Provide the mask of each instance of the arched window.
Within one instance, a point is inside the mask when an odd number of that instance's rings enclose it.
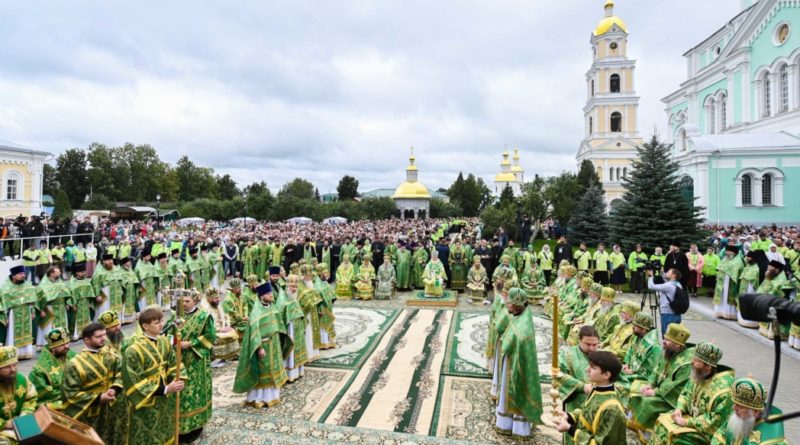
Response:
[[[4,177],[4,185],[5,191],[4,196],[6,200],[17,200],[15,201],[23,200],[23,193],[22,187],[23,183],[21,174],[13,170],[6,173]]]
[[[719,111],[720,131],[724,130],[727,126],[727,95],[724,93],[722,93],[719,98]]]
[[[593,132],[593,118],[591,117],[589,117],[589,134],[591,135]]]
[[[772,196],[773,196],[772,189],[772,174],[765,174],[762,178],[762,205],[772,205],[773,201]]]
[[[610,168],[609,169],[609,181],[612,182],[614,181],[614,168],[612,167]]]
[[[621,168],[617,167],[616,170],[616,180],[619,182],[621,179]]]
[[[617,112],[613,112],[610,117],[610,124],[611,132],[622,132],[622,117],[621,113]]]
[[[762,105],[762,117],[769,117],[771,114],[771,83],[769,77],[769,75],[765,75],[762,84],[762,98],[763,96]]]
[[[595,91],[595,83],[593,79],[591,81],[591,96],[594,97]]]
[[[620,91],[620,76],[617,74],[612,74],[610,77],[610,92],[613,93],[619,93]]]
[[[622,177],[623,179],[627,178],[627,167],[624,167],[623,170]]]
[[[780,112],[788,111],[789,107],[789,99],[788,76],[788,70],[786,65],[782,65],[779,71],[780,102]]]
[[[707,129],[707,134],[716,134],[716,115],[715,100],[710,96],[706,102],[705,108]]]
[[[741,182],[741,189],[742,205],[752,205],[752,178],[750,174],[742,176]]]

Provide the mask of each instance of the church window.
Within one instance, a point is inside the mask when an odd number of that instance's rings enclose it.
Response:
[[[610,77],[610,92],[613,93],[619,93],[620,91],[620,76],[617,74],[612,74]]]
[[[593,79],[591,81],[591,96],[594,97],[595,91],[595,83]]]
[[[785,43],[789,36],[790,32],[790,28],[788,23],[781,23],[776,29],[774,37],[774,44],[779,46]]]
[[[627,178],[627,167],[624,167],[623,170],[622,177],[623,179]]]
[[[727,96],[724,92],[720,96],[719,100],[720,126],[720,130],[724,130],[727,126]]]
[[[6,200],[17,200],[18,180],[15,178],[10,178],[7,180],[6,191]]]
[[[614,168],[612,167],[610,168],[609,169],[609,181],[612,182],[614,181]]]
[[[589,117],[589,134],[591,135],[593,132],[593,118],[591,117]]]
[[[762,93],[763,97],[762,108],[762,117],[769,117],[771,114],[770,110],[771,106],[771,83],[768,75],[766,75],[763,80],[762,85]]]
[[[715,101],[712,99],[710,99],[706,108],[706,112],[708,117],[708,134],[716,134],[716,114]]]
[[[752,178],[749,174],[743,176],[741,180],[741,189],[742,205],[752,205]]]
[[[616,170],[616,180],[619,181],[621,180],[621,168],[617,167]]]
[[[762,178],[762,205],[772,205],[772,175],[766,173]]]
[[[788,74],[787,66],[783,65],[779,70],[780,94],[780,112],[788,111],[789,107]]]
[[[622,117],[621,113],[617,112],[613,112],[610,117],[610,124],[611,132],[622,132]]]

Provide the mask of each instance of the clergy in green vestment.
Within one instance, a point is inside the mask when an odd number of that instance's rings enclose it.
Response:
[[[247,302],[245,302],[242,296],[241,279],[235,278],[229,282],[227,292],[225,298],[222,302],[222,311],[229,317],[231,324],[239,334],[239,340],[242,340],[248,325],[249,315],[250,311]]]
[[[118,272],[119,280],[123,288],[123,300],[124,304],[123,317],[121,320],[123,324],[129,324],[135,322],[135,316],[139,311],[139,279],[132,267],[132,257],[125,257],[120,260]]]
[[[588,355],[589,364],[587,374],[593,388],[583,405],[568,412],[560,412],[557,416],[556,429],[570,437],[574,443],[582,445],[620,445],[626,443],[626,421],[625,412],[614,387],[614,383],[618,378],[621,368],[619,360],[615,355],[607,351],[595,351]]]
[[[69,289],[74,310],[74,318],[73,325],[70,329],[72,339],[77,341],[82,330],[93,321],[94,313],[97,296],[92,285],[91,280],[86,278],[86,263],[75,263],[73,266],[73,272],[69,282]]]
[[[277,285],[277,274],[271,274],[273,290],[273,295],[277,294],[275,301],[276,308],[286,329],[287,336],[294,346],[284,361],[288,381],[292,382],[304,376],[305,365],[308,361],[308,352],[306,344],[306,316],[298,300],[298,288],[300,277],[296,275],[288,275],[285,291]]]
[[[649,381],[655,379],[655,373],[662,353],[659,341],[658,332],[655,328],[652,316],[648,312],[640,311],[635,316],[632,323],[633,339],[627,352],[622,361],[623,367],[619,380],[616,384],[623,394],[626,403],[632,381],[639,380]]]
[[[564,412],[571,412],[583,406],[587,396],[592,392],[593,386],[589,379],[587,372],[589,367],[588,354],[595,352],[599,345],[599,337],[597,331],[590,325],[580,326],[578,333],[579,340],[577,345],[561,348],[559,352],[559,369],[561,374],[558,389]],[[563,440],[564,444],[569,445],[574,443],[572,436],[564,435]]]
[[[186,264],[180,257],[181,250],[177,248],[171,250],[171,255],[168,262],[170,274],[172,277],[176,276],[180,272],[184,274],[188,279],[188,272],[186,266]],[[162,306],[167,306],[166,302],[162,301]],[[162,282],[162,287],[167,287],[164,282]],[[166,282],[170,285],[172,284],[172,280]]]
[[[106,335],[107,339],[104,347],[103,348],[105,351],[112,352],[122,357],[124,351],[135,339],[135,335],[130,338],[126,338],[124,333],[121,329],[121,320],[119,320],[117,312],[109,311],[102,313],[98,316],[98,321],[106,330]]]
[[[258,246],[258,259],[257,272],[256,272],[259,277],[265,277],[270,265],[271,256],[272,254],[270,245],[268,241],[262,239]]]
[[[321,263],[316,266],[317,275],[313,279],[315,289],[322,298],[322,303],[317,306],[319,317],[321,348],[322,350],[336,348],[335,319],[333,305],[337,298],[331,286],[328,282],[329,276],[328,272],[329,268],[326,263]]]
[[[11,424],[11,420],[16,417],[28,414],[33,414],[37,406],[37,391],[25,375],[17,372],[17,349],[12,346],[5,346],[0,348],[0,442],[4,441],[10,444],[16,444],[18,439],[16,433]]]
[[[521,256],[518,248],[514,244],[514,240],[509,240],[506,248],[502,252],[501,256],[507,256],[509,259],[509,263],[510,267],[514,269],[517,274],[521,272],[522,261]]]
[[[186,261],[185,265],[187,272],[187,276],[190,287],[202,292],[205,286],[203,276],[204,263],[200,258],[198,248],[194,247],[194,248],[189,249],[189,256]]]
[[[701,343],[696,346],[692,363],[692,375],[688,383],[683,389],[675,410],[661,414],[658,418],[650,443],[654,445],[699,445],[708,444],[717,430],[726,422],[733,411],[733,400],[731,394],[731,387],[735,377],[734,371],[718,364],[723,354],[717,345],[709,343]]]
[[[242,286],[242,291],[241,296],[243,301],[247,307],[247,312],[249,313],[258,301],[258,297],[256,293],[256,289],[261,282],[260,278],[254,274],[246,275],[246,286]]]
[[[744,256],[744,267],[740,273],[737,285],[738,292],[736,300],[738,301],[741,296],[748,293],[755,293],[759,287],[760,275],[760,269],[755,257],[759,254],[751,250]],[[742,317],[737,305],[737,319],[739,324],[744,327],[751,328],[758,328],[758,322],[747,320]]]
[[[215,325],[209,313],[198,306],[202,293],[193,292],[187,296],[183,296],[184,322],[180,327],[181,341],[179,346],[182,351],[181,360],[186,372],[182,377],[186,382],[180,398],[180,433],[183,440],[189,441],[193,438],[198,437],[206,423],[210,420],[212,413],[211,351],[216,339]],[[175,324],[166,331],[175,335]]]
[[[423,279],[423,275],[427,262],[428,264],[429,258],[428,252],[422,244],[417,244],[414,248],[412,259],[411,276],[410,278],[411,286],[416,289],[423,289],[425,286]]]
[[[600,299],[602,293],[603,287],[600,283],[592,283],[589,289],[587,307],[582,316],[575,317],[569,322],[570,326],[570,331],[567,340],[567,344],[572,345],[576,345],[578,342],[578,332],[583,325],[587,325],[594,326],[596,317],[602,306]]]
[[[139,281],[139,285],[137,290],[138,300],[137,304],[139,311],[143,310],[145,307],[158,304],[157,295],[158,289],[160,282],[155,265],[154,264],[155,260],[150,251],[145,250],[142,254],[142,258],[137,263],[134,271]],[[164,257],[167,254],[163,253]]]
[[[123,300],[123,285],[118,271],[118,267],[114,265],[114,259],[108,254],[104,254],[102,258],[102,263],[95,271],[91,279],[95,294],[98,299],[96,316],[107,310],[113,310],[119,314],[120,319],[124,319]]]
[[[306,346],[308,354],[309,363],[319,358],[320,351],[323,347],[327,349],[333,347],[334,345],[329,344],[330,340],[327,336],[327,331],[322,330],[320,326],[320,308],[324,303],[323,298],[314,286],[312,274],[312,269],[310,265],[304,265],[300,267],[301,274],[301,278],[298,284],[298,294],[297,299],[306,317]],[[326,337],[323,343],[323,335]]]
[[[30,373],[29,378],[37,391],[37,406],[45,405],[54,410],[61,410],[62,404],[62,383],[66,366],[75,355],[74,351],[70,350],[70,337],[65,327],[59,327],[49,331],[46,336],[47,346],[41,351],[33,368]]]
[[[734,381],[731,388],[731,392],[733,403],[733,412],[727,420],[715,433],[710,445],[787,445],[784,433],[783,421],[772,423],[765,422],[761,417],[766,407],[767,393],[762,384],[751,378],[741,378]],[[781,410],[773,406],[768,417],[778,416],[782,414]]]
[[[270,283],[266,282],[256,289],[260,300],[253,309],[243,341],[233,389],[234,393],[247,393],[245,405],[259,408],[275,406],[280,403],[280,389],[289,380],[285,369],[284,361],[289,355],[292,345],[286,334],[285,326],[277,309],[273,304],[273,295]]]
[[[136,442],[126,442],[126,431],[120,419],[127,419],[127,407],[122,396],[123,387],[121,375],[121,357],[115,353],[109,352],[103,349],[106,342],[106,330],[101,323],[90,323],[81,332],[85,348],[70,359],[65,368],[61,387],[62,399],[62,411],[69,416],[93,427],[106,444],[146,443],[142,441]],[[147,429],[155,425],[138,425],[146,431],[140,431],[140,437],[145,435]],[[131,424],[131,433],[135,427]]]
[[[739,278],[744,265],[741,259],[738,255],[738,248],[730,245],[726,247],[725,256],[720,262],[717,268],[717,281],[713,300],[714,306],[714,312],[717,317],[730,320],[737,320],[737,314],[738,304],[737,299]]]
[[[130,419],[128,441],[129,445],[149,445],[153,444],[164,445],[173,443],[177,427],[175,394],[183,390],[185,384],[183,380],[175,379],[178,364],[175,353],[168,338],[161,334],[164,322],[162,309],[158,307],[148,307],[140,313],[138,322],[142,332],[123,353],[122,381],[128,403],[128,418]]]
[[[61,278],[61,269],[54,266],[48,269],[43,279],[36,290],[37,294],[37,301],[36,308],[39,313],[38,322],[39,333],[37,335],[37,345],[42,346],[46,343],[45,335],[55,328],[61,327],[67,329],[69,324],[68,309],[72,304],[68,283]]]
[[[342,262],[338,267],[336,271],[336,294],[338,298],[345,300],[352,298],[353,294],[353,284],[355,277],[354,267],[350,261],[350,255],[345,253],[342,257]]]
[[[499,366],[499,357],[496,352],[500,349],[500,342],[502,335],[508,325],[510,315],[507,309],[508,292],[510,288],[504,288],[502,283],[497,283],[494,287],[494,295],[490,309],[489,328],[487,338],[485,355],[487,359],[487,368],[489,372],[493,377],[492,385],[490,391],[491,396],[496,399],[500,373]]]
[[[31,359],[34,354],[34,336],[33,325],[35,305],[37,304],[37,297],[36,288],[30,283],[25,280],[25,271],[23,266],[16,266],[11,268],[9,278],[0,288],[0,295],[2,299],[2,308],[4,309],[0,315],[1,320],[7,323],[6,335],[4,341],[5,345],[17,347],[17,359]]]
[[[248,238],[247,244],[242,253],[243,272],[242,276],[247,276],[251,274],[257,274],[258,270],[256,268],[256,262],[258,258],[258,246],[254,245],[253,240]]]
[[[638,432],[642,438],[645,433],[653,430],[657,418],[662,413],[674,410],[682,390],[690,378],[692,358],[694,354],[694,348],[687,342],[691,333],[683,324],[670,324],[662,342],[662,356],[654,373],[650,374],[646,380],[634,380],[630,385],[628,408],[632,416],[630,426],[633,430]]]
[[[448,260],[451,272],[451,277],[450,288],[457,291],[464,290],[466,285],[466,278],[467,272],[466,255],[460,239],[456,239],[454,245],[450,248]]]
[[[486,286],[488,282],[488,276],[479,256],[475,256],[473,260],[473,265],[469,270],[467,276],[467,288],[468,294],[472,302],[476,304],[479,304],[486,300]]]
[[[597,330],[602,341],[609,338],[621,321],[620,313],[622,305],[615,302],[616,293],[614,289],[609,287],[603,287],[601,292],[600,307],[596,315],[594,326]]]
[[[543,411],[538,365],[538,356],[535,337],[535,327],[532,311],[528,304],[526,292],[520,288],[509,289],[507,308],[509,315],[509,326],[502,335],[499,349],[496,353],[500,359],[495,427],[502,434],[523,438],[531,438],[534,425],[540,424]]]
[[[424,295],[430,297],[443,297],[445,285],[447,278],[443,265],[438,257],[438,252],[434,249],[432,252],[431,259],[425,267],[422,278],[424,285]]]
[[[560,305],[559,336],[563,341],[568,338],[570,330],[575,324],[575,320],[582,318],[591,301],[589,294],[591,287],[594,283],[592,277],[583,277],[580,281],[577,299],[571,295],[563,295],[564,300],[559,299]]]
[[[633,332],[633,326],[632,322],[640,307],[638,303],[631,301],[626,301],[621,305],[620,316],[620,322],[615,328],[613,332],[602,342],[602,348],[612,352],[620,359],[624,358],[635,336]]]
[[[492,274],[492,284],[493,284],[499,281],[504,282],[508,282],[508,288],[513,287],[517,282],[517,274],[515,269],[511,263],[511,257],[508,255],[501,255],[500,264],[496,267]]]
[[[405,242],[400,242],[397,250],[395,254],[396,260],[395,262],[397,279],[397,288],[401,290],[408,290],[411,286],[410,276],[411,270],[411,252],[406,247]]]
[[[384,263],[378,268],[376,275],[376,281],[375,298],[378,300],[385,300],[392,299],[395,292],[396,276],[396,272],[392,262],[392,256],[388,254],[384,254]]]
[[[528,296],[528,300],[530,304],[540,304],[545,295],[546,281],[543,271],[537,266],[535,260],[525,262],[520,282],[520,286],[525,290]]]
[[[763,281],[759,286],[757,293],[762,294],[769,294],[776,297],[785,298],[785,289],[789,283],[783,271],[783,265],[779,262],[772,260],[769,264]],[[766,323],[763,322],[759,323],[759,333],[771,340],[774,338],[774,331],[772,327],[772,323]],[[780,324],[778,329],[782,340],[790,339],[790,324]]]
[[[219,290],[224,283],[226,276],[224,268],[223,258],[224,256],[220,246],[216,244],[210,244],[210,251],[207,256],[207,260],[210,268],[209,282],[209,286]],[[269,263],[268,258],[264,263]]]
[[[354,284],[355,290],[355,299],[370,300],[374,297],[374,282],[376,277],[376,273],[369,256],[364,255],[361,265],[356,273]]]

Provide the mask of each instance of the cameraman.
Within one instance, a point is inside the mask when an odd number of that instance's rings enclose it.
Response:
[[[659,303],[661,318],[661,327],[662,337],[665,333],[667,328],[670,323],[681,323],[682,318],[680,314],[676,314],[671,310],[670,301],[675,298],[676,287],[682,287],[680,282],[681,274],[678,270],[673,268],[668,270],[663,276],[666,281],[662,284],[658,284],[654,283],[653,272],[652,267],[646,271],[648,278],[648,289],[657,291],[659,294]]]

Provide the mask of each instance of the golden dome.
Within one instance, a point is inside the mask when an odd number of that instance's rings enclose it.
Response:
[[[407,181],[400,184],[397,188],[393,196],[393,199],[403,198],[408,199],[430,199],[431,196],[427,188],[421,182],[411,182]]]
[[[618,27],[627,34],[628,30],[627,26],[623,20],[613,14],[614,2],[611,0],[607,0],[604,6],[607,15],[599,22],[593,33],[595,36],[599,36],[609,32],[614,25]]]
[[[512,173],[500,173],[495,176],[494,182],[516,182],[517,180],[516,176]]]
[[[519,165],[514,165],[511,167],[511,171],[514,172],[522,172],[523,170],[521,166]]]

